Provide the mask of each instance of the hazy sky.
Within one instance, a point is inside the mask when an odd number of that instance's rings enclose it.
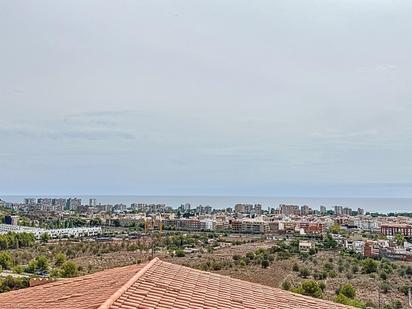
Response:
[[[412,1],[367,0],[201,1],[83,1],[38,1],[0,0],[0,194],[182,194],[340,196],[412,196]]]

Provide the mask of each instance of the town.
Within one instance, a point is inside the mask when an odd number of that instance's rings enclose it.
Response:
[[[0,225],[0,233],[15,232],[30,232],[39,240],[43,233],[48,233],[51,239],[89,237],[116,236],[121,232],[126,236],[144,234],[151,230],[201,232],[227,232],[237,234],[256,234],[263,235],[267,238],[291,238],[296,237],[300,240],[299,249],[308,251],[316,246],[317,240],[331,230],[330,236],[345,250],[353,251],[365,257],[383,257],[397,260],[412,261],[412,243],[408,242],[412,239],[412,214],[391,214],[381,215],[367,212],[360,208],[356,210],[341,206],[333,206],[330,210],[321,205],[317,211],[306,205],[301,206],[281,204],[276,208],[263,209],[261,204],[239,204],[223,209],[215,209],[208,205],[192,207],[188,202],[175,209],[164,204],[133,203],[129,205],[121,204],[109,205],[97,203],[96,199],[90,199],[85,206],[80,198],[26,198],[20,203],[11,203],[0,200],[0,207],[9,214],[3,217],[4,223]]]

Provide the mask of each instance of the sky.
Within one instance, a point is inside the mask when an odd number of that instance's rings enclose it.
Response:
[[[412,1],[360,0],[183,1],[19,0],[0,0],[0,194],[103,194],[224,195],[386,197],[412,197],[412,39]]]

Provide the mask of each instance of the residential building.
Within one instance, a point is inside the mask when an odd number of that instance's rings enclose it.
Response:
[[[35,205],[36,203],[36,198],[25,198],[24,200],[24,204],[27,205]]]
[[[338,216],[343,214],[343,206],[334,206],[334,211],[335,215],[339,215]]]
[[[314,249],[314,243],[310,241],[302,240],[300,240],[299,243],[299,252],[309,252],[313,247]]]
[[[381,234],[385,235],[386,236],[394,236],[399,233],[400,234],[408,237],[412,236],[412,225],[402,224],[384,224],[386,225],[381,225]]]
[[[352,214],[352,209],[350,208],[345,207],[344,209],[343,207],[342,214],[342,215],[351,216]]]
[[[298,215],[300,214],[300,210],[298,205],[292,205],[282,204],[278,207],[280,208],[280,213],[284,215],[290,216],[291,215]]]
[[[12,215],[8,215],[4,217],[5,221],[4,220],[5,224],[10,225],[18,225],[19,217],[20,216]]]
[[[69,198],[68,200],[67,198],[66,208],[70,210],[77,210],[81,205],[81,199],[77,198]]]
[[[301,205],[300,214],[303,215],[307,215],[311,213],[311,208],[307,205],[303,205],[302,207]]]

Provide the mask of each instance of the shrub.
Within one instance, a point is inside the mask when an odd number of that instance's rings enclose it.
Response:
[[[299,275],[304,278],[308,278],[306,277],[310,276],[311,273],[309,269],[305,268],[304,268],[300,270],[300,274]]]
[[[49,262],[46,256],[39,256],[34,259],[31,260],[26,268],[26,272],[32,273],[39,272],[47,272],[49,268]]]
[[[290,281],[284,281],[282,284],[282,289],[286,290],[290,290],[291,286],[292,285],[288,282]]]
[[[262,260],[261,264],[262,268],[266,268],[269,267],[270,263],[269,260],[265,259],[263,260]]]
[[[4,269],[9,269],[11,268],[13,264],[13,260],[11,254],[8,252],[0,252],[0,266]]]
[[[355,307],[362,308],[365,306],[361,301],[354,299],[349,298],[342,294],[339,294],[336,298],[336,302],[339,303],[346,305],[354,306]]]
[[[381,283],[380,287],[382,291],[382,292],[386,294],[387,293],[391,290],[390,285],[385,281]]]
[[[327,263],[324,265],[324,269],[327,271],[330,271],[334,269],[334,268],[333,264],[329,263]]]
[[[322,290],[319,285],[315,280],[305,280],[307,281],[303,281],[299,287],[291,290],[294,292],[305,295],[317,298],[321,298],[323,294]]]
[[[177,249],[176,251],[175,249],[175,255],[178,257],[183,257],[185,256],[185,252],[181,249]]]
[[[339,288],[339,293],[342,294],[347,297],[350,298],[354,299],[356,295],[356,291],[354,287],[349,283],[347,283],[343,285]]]
[[[407,296],[409,293],[409,289],[411,289],[412,291],[412,285],[410,286],[403,286],[399,288],[399,291]]]
[[[58,253],[55,258],[55,264],[56,266],[60,266],[64,264],[65,263],[67,259],[66,255],[62,253]]]
[[[46,233],[41,234],[40,239],[41,237],[41,241],[44,243],[47,243],[50,239],[50,234],[45,232]]]
[[[14,267],[13,270],[14,272],[18,274],[22,274],[24,272],[24,268],[20,265],[18,265]]]
[[[77,276],[78,270],[76,263],[72,261],[66,261],[62,266],[61,275],[66,278],[73,277]]]
[[[292,268],[293,271],[298,272],[299,271],[299,267],[297,263],[294,263],[293,267]]]
[[[322,280],[319,284],[319,286],[323,292],[325,291],[326,287],[326,283],[323,281]]]
[[[362,263],[363,271],[368,274],[376,272],[378,267],[378,263],[372,259],[370,258],[366,258]]]

